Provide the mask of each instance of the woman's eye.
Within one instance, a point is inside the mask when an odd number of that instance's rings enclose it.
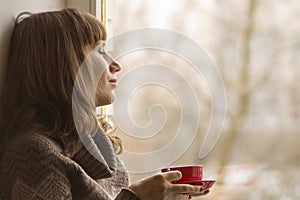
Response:
[[[103,44],[102,42],[99,46],[98,51],[99,53],[104,54],[106,53],[105,48],[104,42]]]

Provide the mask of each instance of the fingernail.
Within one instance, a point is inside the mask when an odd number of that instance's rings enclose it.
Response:
[[[200,187],[200,190],[198,191],[203,192],[204,191],[204,187]]]

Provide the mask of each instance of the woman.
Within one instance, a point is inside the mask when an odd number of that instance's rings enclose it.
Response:
[[[1,134],[0,193],[2,199],[101,199],[105,200],[112,199],[132,200],[137,199],[145,200],[178,199],[187,199],[189,194],[199,193],[202,188],[198,186],[170,184],[174,180],[182,178],[180,172],[169,172],[155,175],[130,185],[128,181],[128,174],[116,154],[121,148],[120,138],[110,134],[105,134],[98,121],[95,113],[96,107],[111,104],[114,98],[113,91],[116,86],[116,73],[121,69],[120,65],[111,58],[104,49],[104,42],[106,38],[106,31],[102,24],[92,16],[74,9],[63,9],[65,10],[33,14],[23,13],[17,17],[15,27],[12,35],[7,68],[5,72],[4,88],[1,97]],[[209,191],[204,191],[201,195]]]

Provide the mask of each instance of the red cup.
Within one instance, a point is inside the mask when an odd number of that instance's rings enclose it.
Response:
[[[176,171],[180,171],[182,175],[182,178],[179,180],[173,181],[171,182],[177,184],[182,183],[180,184],[192,182],[201,181],[202,179],[203,166],[201,165],[195,165],[193,166],[182,166],[165,168],[161,170],[161,172]]]

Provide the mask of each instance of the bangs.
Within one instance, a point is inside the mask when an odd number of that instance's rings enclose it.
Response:
[[[67,15],[67,17],[71,23],[70,23],[68,29],[67,27],[61,27],[65,29],[67,28],[67,30],[72,37],[71,38],[75,44],[77,42],[81,43],[81,46],[93,46],[101,40],[106,40],[107,38],[107,33],[104,25],[94,16],[88,13],[80,11],[80,10],[73,8],[67,8],[62,11]],[[67,24],[63,23],[64,26]],[[60,12],[57,13],[61,14]]]
[[[105,28],[103,24],[95,17],[89,14],[85,14],[86,22],[87,22],[86,25],[89,30],[89,37],[94,41],[92,41],[94,44],[99,42],[101,40],[106,40],[107,38],[107,33]]]

